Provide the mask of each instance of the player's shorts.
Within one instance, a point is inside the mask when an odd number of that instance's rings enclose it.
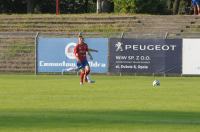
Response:
[[[192,4],[193,6],[200,5],[200,0],[192,0]]]
[[[77,62],[77,66],[79,70],[82,69],[83,69],[87,66],[89,66],[89,64],[87,60],[85,60],[81,62]]]

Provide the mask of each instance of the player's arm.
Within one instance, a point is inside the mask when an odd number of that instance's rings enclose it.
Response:
[[[90,52],[91,51],[97,52],[97,50],[92,49],[88,48],[88,45],[86,43],[87,48],[86,49],[87,54],[90,58],[90,60],[93,60],[93,58]]]
[[[89,48],[88,51],[93,52],[98,52],[98,50],[93,49]]]
[[[74,49],[74,54],[77,61],[78,62],[80,62],[78,51],[77,45]]]
[[[88,56],[89,54],[90,60],[93,60],[93,58],[89,50],[87,52]]]
[[[75,55],[77,62],[80,62],[80,60],[77,52]]]

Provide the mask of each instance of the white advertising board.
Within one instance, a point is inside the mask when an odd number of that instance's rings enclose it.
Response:
[[[182,63],[183,61],[182,66],[182,74],[189,75],[200,75],[200,39],[183,39],[183,56]]]

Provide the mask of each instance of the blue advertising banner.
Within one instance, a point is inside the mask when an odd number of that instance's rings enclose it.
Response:
[[[182,56],[182,39],[127,39],[111,38],[109,42],[109,72],[114,73],[120,72],[125,73],[160,73],[158,74],[167,73],[176,73],[180,74],[181,72]]]
[[[75,46],[79,39],[75,38],[47,38],[39,37],[38,39],[37,54],[37,72],[61,72],[65,69],[71,67],[76,67],[76,61],[73,52]],[[108,70],[108,39],[106,38],[86,38],[85,41],[90,49],[95,49],[99,51],[97,52],[91,52],[91,53],[93,57],[93,61],[92,61],[88,59],[91,68],[91,72],[96,73],[106,73]]]

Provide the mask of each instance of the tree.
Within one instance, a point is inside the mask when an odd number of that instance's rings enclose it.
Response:
[[[27,13],[33,13],[34,11],[34,0],[26,0],[27,4]]]
[[[191,5],[191,0],[167,0],[167,6],[169,11],[175,15],[178,14],[190,14],[190,8],[189,8]]]
[[[88,0],[85,0],[84,5],[85,13],[89,12],[88,11]]]
[[[111,0],[102,0],[101,5],[102,12],[104,12],[109,13],[114,12],[114,2]]]
[[[174,0],[173,8],[173,12],[174,16],[176,14],[178,14],[180,2],[180,0]]]
[[[180,13],[183,14],[184,10],[191,5],[191,0],[60,0],[60,3],[61,13],[77,13],[98,12],[96,13],[105,12],[112,12],[115,8],[115,12],[130,13],[139,13],[160,14],[176,14]],[[56,5],[56,0],[0,0],[0,13],[33,13],[37,12],[44,13],[55,13]],[[189,11],[184,11],[187,12],[188,13]]]
[[[115,12],[128,13],[134,13],[136,10],[136,0],[114,0]]]
[[[96,11],[97,13],[101,13],[101,0],[97,0],[97,7]]]
[[[173,8],[173,6],[174,0],[167,0],[167,6],[168,10],[172,10]]]

